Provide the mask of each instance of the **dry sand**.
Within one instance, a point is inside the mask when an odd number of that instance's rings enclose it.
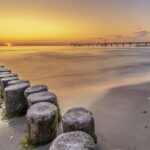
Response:
[[[0,58],[0,64],[4,65],[13,70],[13,72],[18,73],[20,78],[30,80],[31,84],[44,84],[48,85],[50,91],[55,92],[58,97],[59,102],[62,113],[63,113],[68,109],[75,106],[82,106],[87,108],[92,111],[95,119],[96,128],[96,132],[98,136],[98,140],[97,149],[106,150],[150,150],[150,141],[149,143],[150,135],[149,129],[150,125],[150,113],[149,115],[150,101],[148,98],[150,97],[150,84],[148,83],[150,75],[149,72],[150,59],[149,61],[150,52],[146,49],[141,51],[140,49],[135,52],[132,50],[124,49],[124,51],[116,50],[100,51],[94,48],[92,52],[88,50],[71,50],[65,47],[61,48],[63,52],[59,50],[60,48],[55,47],[53,51],[49,51],[45,48],[38,50],[33,47],[31,52],[30,48],[20,48],[21,52],[18,47],[13,50],[0,50],[1,53]],[[6,122],[0,122],[0,149],[5,150],[13,150],[22,149],[20,143],[24,137],[26,128],[25,125],[25,117],[21,118],[15,118],[10,120],[10,123]],[[37,148],[40,150],[48,150],[49,145]],[[141,59],[142,56],[145,59]]]

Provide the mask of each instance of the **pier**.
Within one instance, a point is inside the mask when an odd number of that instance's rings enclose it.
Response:
[[[146,47],[150,46],[150,42],[84,42],[86,43],[83,42],[81,43],[72,43],[69,45],[74,46],[80,47],[89,46],[97,46],[106,47],[111,46],[109,47],[117,46],[115,47],[122,46],[123,47],[128,46],[133,47],[131,46],[142,47]]]

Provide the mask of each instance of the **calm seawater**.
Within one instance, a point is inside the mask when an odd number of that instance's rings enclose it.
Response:
[[[28,46],[24,47],[0,47],[0,64],[6,65],[9,68],[13,68],[18,71],[20,70],[26,74],[27,71],[33,78],[34,74],[32,72],[36,73],[36,77],[34,78],[46,80],[47,77],[53,85],[59,84],[60,87],[70,87],[74,86],[75,87],[99,84],[104,86],[106,85],[123,84],[127,83],[134,81],[140,82],[144,81],[148,81],[150,76],[150,48],[111,48],[89,47],[84,47],[58,46],[41,46],[35,47]]]

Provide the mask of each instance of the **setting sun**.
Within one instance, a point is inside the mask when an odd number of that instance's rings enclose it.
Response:
[[[12,46],[12,43],[6,43],[7,46],[10,47]]]

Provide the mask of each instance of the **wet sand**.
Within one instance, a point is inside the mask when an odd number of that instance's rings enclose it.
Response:
[[[149,144],[150,132],[148,132],[150,123],[149,121],[150,115],[149,114],[150,102],[148,99],[150,96],[149,92],[150,86],[148,82],[150,75],[150,59],[149,61],[150,53],[149,49],[103,49],[92,48],[92,52],[90,49],[77,49],[62,47],[60,52],[60,47],[56,47],[51,50],[48,48],[39,49],[32,47],[32,51],[30,47],[28,48],[23,48],[12,50],[0,50],[1,53],[0,58],[0,64],[4,65],[11,69],[18,74],[20,78],[26,79],[30,80],[31,84],[44,84],[48,85],[49,89],[57,94],[62,114],[69,108],[77,106],[82,106],[87,108],[92,111],[95,119],[96,127],[96,132],[98,136],[98,145],[97,149],[108,150],[116,149],[127,150],[148,150],[150,146]],[[10,125],[6,122],[0,122],[0,147],[4,150],[13,149],[15,150],[22,149],[19,144],[25,133],[25,118],[16,118],[11,120]],[[48,149],[48,145],[47,147],[40,147],[39,150]],[[145,84],[141,83],[145,82]],[[142,112],[146,111],[146,113]]]
[[[141,84],[133,85],[117,87],[112,89],[106,94],[92,106],[91,105],[91,110],[93,110],[93,113],[96,118],[96,126],[97,132],[99,139],[100,146],[102,150],[110,150],[114,149],[125,150],[149,150],[150,148],[150,129],[149,131],[150,125],[150,93],[149,91],[150,87],[150,83]]]
[[[96,132],[98,139],[97,149],[106,150],[148,150],[150,146],[150,130],[149,132],[150,124],[150,93],[149,91],[150,87],[150,83],[146,83],[144,84],[140,84],[134,85],[124,86],[113,88],[106,92],[103,96],[98,98],[89,108],[92,111],[95,118],[96,128]],[[22,149],[20,143],[24,136],[26,128],[25,127],[25,117],[17,118],[11,119],[9,123],[5,122],[6,123],[0,123],[0,138],[0,145],[1,149],[5,150],[12,149]],[[38,148],[38,150],[48,150],[49,144]],[[11,136],[15,136],[12,139]]]

